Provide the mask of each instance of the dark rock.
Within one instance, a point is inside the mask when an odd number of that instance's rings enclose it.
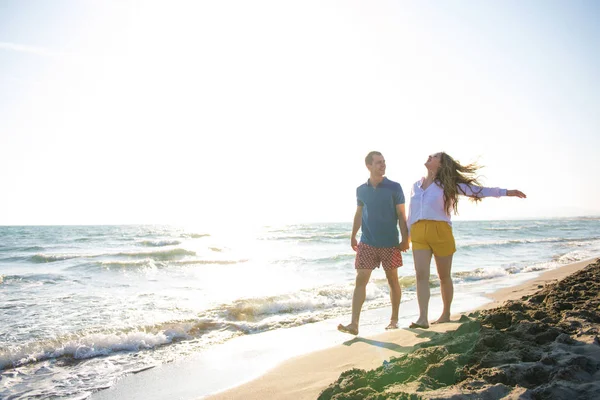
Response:
[[[507,337],[499,332],[492,332],[484,336],[480,339],[484,346],[491,349],[496,350],[504,350],[506,346],[507,341]]]
[[[570,335],[563,333],[557,336],[555,340],[557,343],[568,344],[573,344],[577,342],[573,339],[572,339]]]
[[[536,294],[529,297],[528,302],[535,304],[539,304],[543,303],[546,298],[546,294],[542,293],[538,293],[540,294]]]
[[[471,317],[470,319],[467,315],[463,314],[462,314],[458,322],[461,322],[462,323],[471,321]]]
[[[456,336],[468,334],[478,332],[480,332],[481,328],[481,323],[478,321],[470,321],[469,319],[469,321],[460,325],[454,333],[454,336]]]
[[[458,365],[455,359],[448,357],[440,363],[429,366],[425,372],[425,374],[429,376],[438,382],[443,384],[443,386],[454,384],[456,381],[457,369]]]
[[[331,397],[331,400],[364,400],[370,396],[370,395],[377,394],[375,390],[369,387],[363,387],[354,389],[346,393],[339,393]]]
[[[554,328],[550,328],[544,332],[540,333],[535,336],[535,342],[540,345],[545,344],[551,342],[553,342],[561,333],[560,331]]]
[[[496,368],[491,368],[480,371],[479,377],[490,383],[495,384],[501,383],[503,384],[507,384],[509,379],[504,371],[500,369]]]
[[[542,364],[549,365],[556,365],[557,363],[557,361],[555,357],[548,355],[546,355],[542,357],[540,361]]]
[[[490,325],[496,329],[506,329],[511,325],[512,321],[512,313],[502,311],[497,313],[489,314],[484,317],[482,322],[486,325]]]
[[[523,302],[519,301],[514,301],[510,300],[506,302],[505,307],[506,308],[509,310],[514,311],[521,311],[521,312],[525,311],[525,307]]]
[[[537,310],[533,312],[532,311],[531,316],[536,320],[541,320],[545,318],[546,318],[547,315],[545,311],[539,310]]]
[[[518,377],[518,381],[515,383],[524,387],[533,388],[549,382],[551,375],[550,370],[546,367],[537,364],[527,368],[523,371],[521,371],[522,375]]]
[[[537,362],[541,360],[543,355],[543,353],[540,349],[533,347],[526,347],[521,350],[519,356],[520,354],[521,361],[526,362]]]
[[[570,359],[566,364],[567,365],[572,367],[576,366],[579,367],[588,373],[593,375],[595,373],[600,369],[598,362],[591,358],[583,355],[577,355]]]

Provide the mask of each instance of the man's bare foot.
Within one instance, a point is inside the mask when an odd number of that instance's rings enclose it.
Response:
[[[386,330],[397,329],[399,328],[397,320],[390,320],[390,321],[389,325],[385,328]]]
[[[437,320],[433,322],[432,323],[432,324],[436,324],[452,322],[451,321],[449,316],[445,316],[443,315]]]
[[[337,328],[340,332],[348,333],[354,335],[358,335],[358,328],[356,325],[352,324],[347,325],[345,326],[341,324],[339,324]]]
[[[418,328],[423,329],[427,329],[429,328],[429,324],[428,323],[424,323],[414,322],[409,325],[410,330],[411,329],[415,329]]]

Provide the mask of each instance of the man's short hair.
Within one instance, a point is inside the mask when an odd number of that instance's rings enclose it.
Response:
[[[373,156],[377,155],[382,156],[382,153],[381,153],[377,151],[372,151],[368,153],[368,154],[365,158],[365,164],[367,165],[371,165],[373,162]]]

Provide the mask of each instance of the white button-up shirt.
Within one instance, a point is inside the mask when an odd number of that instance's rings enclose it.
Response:
[[[411,225],[420,220],[427,220],[444,221],[451,225],[451,215],[447,214],[444,205],[443,188],[435,182],[430,185],[425,189],[421,188],[425,178],[418,181],[412,187],[409,210],[408,223],[409,230]],[[507,189],[481,187],[473,185],[459,184],[459,193],[471,197],[499,197],[507,195]]]

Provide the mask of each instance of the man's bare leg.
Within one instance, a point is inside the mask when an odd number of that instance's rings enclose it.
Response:
[[[390,323],[385,329],[398,329],[399,309],[401,301],[401,288],[399,284],[398,277],[398,272],[397,268],[393,268],[395,269],[385,271],[388,282],[390,289],[390,298],[392,307],[392,311]]]
[[[356,281],[353,295],[352,308],[352,318],[351,323],[345,326],[343,324],[338,325],[338,330],[348,333],[356,335],[358,334],[358,329],[361,310],[366,297],[366,287],[369,281],[372,270],[366,269],[357,269]]]

